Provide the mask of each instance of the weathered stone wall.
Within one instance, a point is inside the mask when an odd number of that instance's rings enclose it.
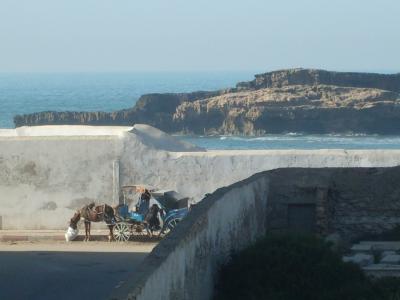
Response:
[[[240,249],[253,242],[259,236],[271,230],[289,230],[287,209],[289,204],[315,204],[317,224],[315,231],[324,235],[334,232],[339,233],[344,239],[352,239],[371,233],[378,233],[391,228],[400,223],[399,209],[400,205],[400,167],[394,168],[347,168],[295,169],[280,169],[257,174],[245,180],[225,188],[220,189],[200,202],[169,236],[162,240],[137,270],[136,274],[111,295],[112,299],[156,300],[161,299],[211,299],[218,266],[227,260],[232,251]]]
[[[288,205],[293,204],[315,204],[315,232],[326,235],[338,232],[345,239],[350,240],[359,238],[363,236],[382,232],[400,224],[400,167],[392,168],[308,169],[284,169],[271,172],[269,201],[268,206],[268,230],[280,230],[289,228]]]
[[[121,159],[121,184],[125,185],[136,182],[143,182],[154,186],[173,189],[193,198],[198,201],[207,193],[211,193],[220,187],[229,185],[249,177],[258,172],[280,168],[296,168],[300,167],[307,168],[332,167],[387,167],[400,165],[400,150],[286,150],[222,151],[192,152],[167,152],[143,146],[133,139],[125,139],[124,144],[124,154]]]
[[[185,148],[179,153],[170,148],[161,149],[163,143],[157,144],[148,136],[129,131],[130,127],[120,134],[115,128],[104,129],[107,135],[90,135],[92,128],[60,128],[56,126],[57,135],[45,136],[40,132],[41,136],[0,136],[0,214],[3,218],[3,229],[64,229],[74,210],[92,200],[101,203],[115,204],[119,187],[124,185],[147,184],[163,189],[172,189],[190,197],[196,202],[203,198],[206,193],[210,193],[221,187],[240,181],[258,172],[279,168],[352,167],[384,167],[400,165],[400,150],[276,150],[254,151],[197,151]],[[38,127],[28,131],[43,131]]]
[[[92,201],[100,203],[113,203],[113,162],[117,159],[120,152],[118,137],[106,136],[102,137],[51,137],[9,138],[0,140],[0,215],[3,219],[3,229],[65,229],[75,210]]]
[[[210,299],[212,295],[212,289],[218,266],[227,260],[232,251],[239,250],[255,241],[257,237],[263,235],[266,229],[265,224],[266,209],[268,190],[268,178],[261,173],[246,180],[218,190],[210,196],[207,197],[194,207],[190,214],[166,239],[162,240],[149,256],[145,260],[135,275],[111,296],[115,299],[175,299]]]
[[[13,136],[9,133],[0,134],[0,214],[3,218],[3,229],[64,229],[74,210],[93,200],[100,203],[117,203],[119,186],[137,184],[147,184],[163,189],[171,189],[193,198],[193,202],[199,201],[207,193],[211,193],[219,188],[244,179],[258,172],[279,168],[354,167],[384,167],[400,165],[400,150],[276,150],[254,151],[201,151],[172,143],[172,138],[153,128],[138,132],[140,125],[133,128],[97,127],[56,127],[51,129],[40,127],[18,129],[23,136]],[[53,135],[44,136],[50,130]],[[154,133],[151,137],[148,132]]]

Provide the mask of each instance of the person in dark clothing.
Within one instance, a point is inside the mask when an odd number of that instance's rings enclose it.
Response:
[[[151,194],[150,193],[146,188],[145,191],[140,195],[140,199],[138,205],[137,204],[136,211],[140,214],[146,216],[149,210]]]
[[[158,214],[160,211],[160,209],[158,205],[157,204],[153,204],[149,210],[145,218],[145,222],[147,223],[149,231],[150,230],[152,234],[154,230],[159,230],[160,228],[160,221],[158,215]]]

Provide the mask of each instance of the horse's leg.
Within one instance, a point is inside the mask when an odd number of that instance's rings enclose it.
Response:
[[[149,237],[151,238],[152,236],[152,234],[150,230],[150,226],[148,222],[144,222],[144,226],[148,236]]]
[[[113,239],[114,241],[113,230],[114,225],[108,225],[109,229],[110,233],[109,231],[109,235],[108,237],[110,243]]]
[[[90,222],[86,220],[84,221],[85,227],[85,237],[84,241],[89,241],[89,226]]]
[[[84,221],[85,231],[85,236],[84,241],[88,240],[87,239],[87,225],[86,221]]]
[[[153,225],[150,225],[149,223],[150,237],[151,239],[153,236]]]
[[[88,242],[90,240],[91,236],[91,231],[90,233],[91,229],[91,223],[89,220],[88,225]]]

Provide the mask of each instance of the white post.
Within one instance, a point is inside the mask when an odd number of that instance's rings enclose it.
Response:
[[[119,169],[119,160],[115,160],[114,162],[113,160],[113,203],[115,204],[119,204],[119,199],[120,185],[120,181],[119,174],[120,176]]]

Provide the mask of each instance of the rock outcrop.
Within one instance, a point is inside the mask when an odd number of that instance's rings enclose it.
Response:
[[[174,132],[174,127],[171,121],[177,107],[182,103],[219,95],[225,93],[225,91],[218,91],[206,92],[198,91],[200,92],[185,93],[146,94],[140,97],[133,108],[112,112],[62,112],[50,111],[14,116],[14,123],[16,127],[24,126],[45,125],[51,124],[56,125],[115,125],[128,126],[139,123],[145,123],[164,130],[168,132]]]
[[[178,106],[174,115],[174,121],[180,127],[198,134],[210,133],[231,134],[245,134],[249,135],[267,133],[296,132],[302,131],[312,133],[351,132],[384,133],[393,133],[400,132],[400,100],[397,93],[375,89],[341,87],[324,85],[306,86],[295,85],[278,88],[270,88],[232,93],[193,102],[185,102]],[[190,124],[189,128],[184,127]]]
[[[255,75],[255,79],[253,81],[237,83],[237,88],[246,90],[250,89],[273,88],[278,88],[291,85],[329,85],[351,87],[355,87],[374,88],[397,92],[400,92],[400,73],[396,74],[356,73],[358,72],[335,72],[323,70],[307,69],[303,69],[291,69],[271,72]]]
[[[400,74],[353,73],[306,69],[290,69],[256,75],[253,81],[238,83],[235,88],[217,91],[204,91],[189,93],[148,94],[141,97],[133,108],[109,113],[105,112],[43,112],[32,114],[15,116],[14,121],[16,126],[54,124],[124,125],[132,125],[136,123],[145,123],[171,133],[222,134],[240,134],[253,135],[267,133],[302,132],[311,133],[363,133],[400,134]]]

